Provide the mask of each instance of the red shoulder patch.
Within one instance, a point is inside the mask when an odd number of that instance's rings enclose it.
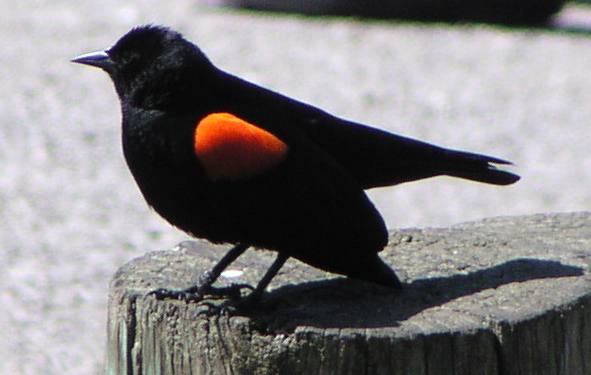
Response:
[[[278,138],[269,132],[229,113],[214,113],[205,117],[198,122],[194,135],[194,152],[204,167],[208,176],[212,180],[224,179],[235,180],[247,178],[265,172],[285,159],[289,147]]]

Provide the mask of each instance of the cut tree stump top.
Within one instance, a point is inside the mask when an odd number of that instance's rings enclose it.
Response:
[[[591,374],[591,212],[495,218],[443,228],[409,229],[392,232],[389,245],[380,255],[399,273],[405,287],[401,294],[393,294],[391,290],[319,271],[295,260],[289,260],[274,280],[260,308],[242,316],[206,316],[207,305],[173,300],[157,300],[145,293],[158,288],[181,289],[190,286],[200,273],[212,267],[228,248],[201,241],[182,243],[172,250],[152,252],[123,266],[112,280],[109,304],[108,341],[106,370],[110,374],[152,373],[171,374],[569,374]],[[275,253],[250,250],[228,268],[243,273],[230,281],[255,285],[272,261]],[[221,277],[220,284],[228,283],[228,279]]]

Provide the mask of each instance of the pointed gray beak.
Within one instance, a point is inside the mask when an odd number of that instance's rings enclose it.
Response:
[[[113,62],[105,51],[97,51],[78,56],[72,59],[71,62],[92,66],[100,68],[108,71],[113,66]]]

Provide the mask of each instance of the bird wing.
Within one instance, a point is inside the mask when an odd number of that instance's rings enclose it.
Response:
[[[223,91],[233,93],[239,110],[250,117],[259,120],[262,126],[274,134],[286,137],[306,137],[326,153],[331,155],[364,189],[381,186],[386,186],[441,175],[448,175],[492,184],[503,185],[514,183],[519,180],[519,176],[497,168],[495,164],[507,165],[511,162],[490,156],[448,149],[410,138],[397,135],[364,125],[339,118],[317,108],[225,73],[224,80],[226,87]]]
[[[216,212],[214,216],[224,220],[225,231],[235,232],[232,239],[268,248],[287,249],[294,256],[309,263],[318,265],[324,258],[328,263],[332,259],[328,254],[359,254],[376,253],[384,247],[387,241],[387,232],[382,218],[356,181],[329,155],[313,143],[304,139],[289,144],[251,121],[229,112],[222,112],[207,115],[197,121],[194,132],[194,156],[205,171],[212,192],[207,199]]]
[[[284,142],[269,132],[232,114],[231,113],[210,113],[198,122],[194,135],[194,146],[195,154],[204,167],[209,178],[215,180],[222,178],[233,180],[248,178],[264,172],[275,166],[285,159],[289,148]]]

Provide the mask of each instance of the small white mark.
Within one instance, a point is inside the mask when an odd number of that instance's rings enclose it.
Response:
[[[222,276],[226,278],[234,278],[242,276],[244,272],[239,270],[226,270],[221,273],[221,277]]]

